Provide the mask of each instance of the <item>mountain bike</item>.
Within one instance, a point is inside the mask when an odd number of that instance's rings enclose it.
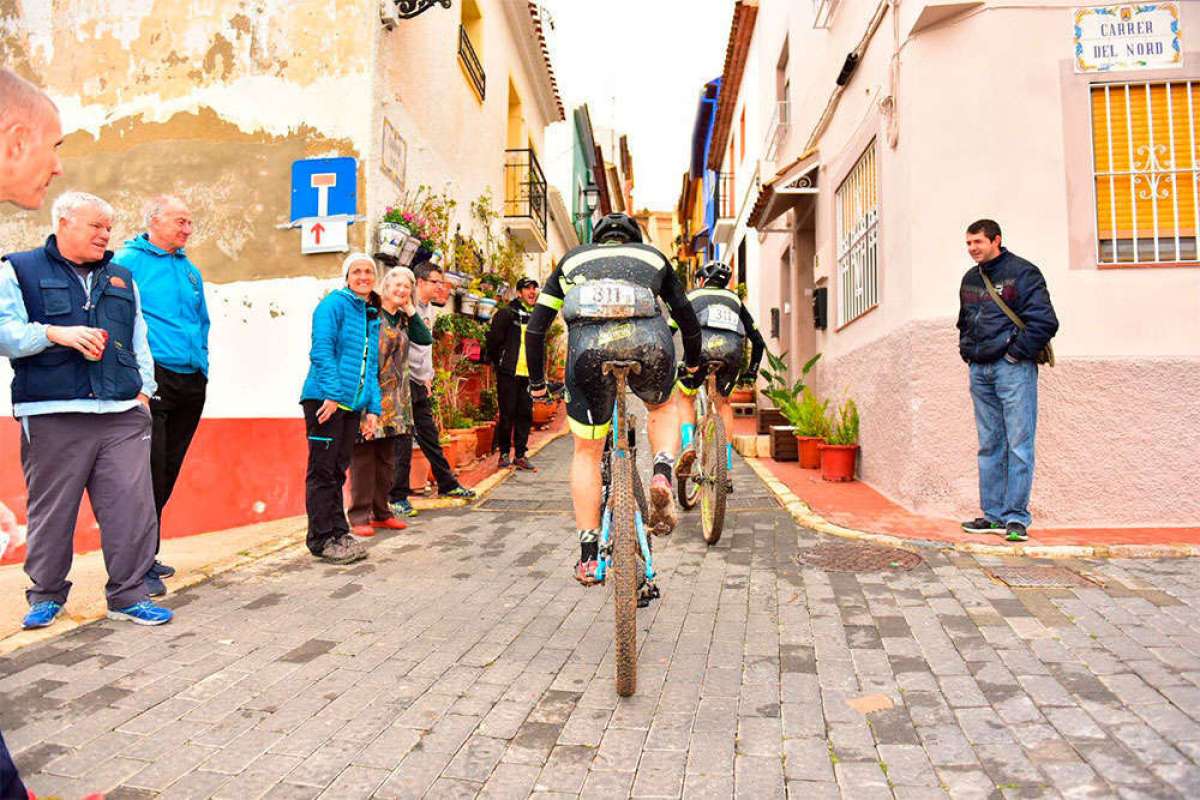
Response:
[[[728,439],[715,400],[718,396],[717,373],[724,363],[719,361],[711,361],[708,366],[705,382],[694,398],[697,423],[693,446],[697,455],[689,472],[677,474],[677,492],[681,506],[691,510],[699,501],[703,539],[709,545],[716,545],[722,534],[728,493],[726,452]]]
[[[629,373],[638,374],[642,365],[631,361],[609,361],[602,364],[602,374],[612,375],[616,385],[616,397],[602,470],[604,484],[602,521],[596,579],[613,586],[615,665],[615,682],[618,695],[628,697],[636,691],[637,665],[636,610],[658,596],[651,548],[646,526],[646,496],[636,464],[636,443],[632,421],[626,410],[626,382]]]

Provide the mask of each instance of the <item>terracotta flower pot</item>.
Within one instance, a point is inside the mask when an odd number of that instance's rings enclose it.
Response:
[[[414,446],[412,455],[409,486],[411,491],[418,494],[423,492],[428,482],[431,468],[430,464],[423,451],[418,447]]]
[[[450,442],[442,442],[441,446],[444,456],[449,464],[453,467],[457,465],[459,448],[458,443],[456,439],[451,438]]]
[[[458,445],[458,460],[455,465],[460,468],[465,466],[474,460],[477,443],[477,438],[473,428],[466,429],[452,429],[450,433],[455,439]]]
[[[750,403],[754,402],[754,390],[747,388],[735,388],[731,393],[729,399],[731,403],[739,404]]]
[[[824,438],[819,436],[806,436],[796,435],[798,453],[799,467],[807,469],[816,469],[821,467],[821,454],[819,448],[824,442]]]
[[[823,480],[839,482],[844,481],[853,481],[857,454],[859,445],[839,445],[819,444],[821,475]]]
[[[484,457],[491,452],[493,446],[495,422],[486,422],[476,425],[475,430],[477,441],[475,455],[478,459]]]
[[[549,423],[553,419],[558,407],[558,402],[551,403],[535,402],[532,409],[532,424],[536,426],[543,426]]]

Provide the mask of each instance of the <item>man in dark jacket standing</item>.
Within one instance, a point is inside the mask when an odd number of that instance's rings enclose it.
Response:
[[[499,467],[509,467],[509,451],[511,446],[514,454],[512,465],[519,469],[532,471],[536,469],[525,455],[532,422],[532,399],[528,393],[529,376],[526,358],[524,333],[538,297],[539,285],[536,280],[526,277],[517,282],[517,298],[494,315],[488,334],[486,344],[488,357],[495,367],[497,376],[497,392],[500,416],[496,431],[495,447],[499,452]]]
[[[969,366],[970,384],[979,441],[978,459],[980,498],[983,516],[962,525],[969,533],[997,533],[1014,542],[1026,541],[1030,521],[1029,502],[1034,474],[1037,409],[1038,356],[1058,330],[1058,323],[1043,275],[1035,265],[1015,255],[1001,245],[1001,229],[995,221],[983,218],[967,227],[966,248],[977,265],[966,272],[960,285],[960,310],[957,323],[960,355]],[[993,290],[1021,322],[1019,326],[993,297]]]

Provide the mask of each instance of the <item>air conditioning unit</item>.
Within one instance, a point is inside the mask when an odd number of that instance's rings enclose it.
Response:
[[[386,30],[392,30],[399,20],[396,4],[396,0],[379,0],[380,6],[379,10],[381,23]]]

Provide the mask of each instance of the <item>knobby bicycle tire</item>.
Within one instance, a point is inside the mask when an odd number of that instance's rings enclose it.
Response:
[[[685,476],[677,476],[677,493],[680,506],[685,510],[690,510],[695,507],[699,494],[699,484],[691,475]],[[699,465],[696,459],[692,461],[692,475],[698,469]]]
[[[726,508],[726,438],[722,420],[714,407],[710,409],[702,424],[700,463],[703,477],[700,494],[702,533],[707,545],[714,545],[721,539]]]
[[[613,456],[611,466],[612,483],[611,500],[611,527],[612,553],[611,576],[605,580],[612,583],[613,591],[615,664],[615,681],[617,694],[627,698],[636,692],[637,674],[636,618],[637,604],[637,536],[635,528],[635,513],[636,503],[633,493],[632,465],[629,458],[620,458]]]

